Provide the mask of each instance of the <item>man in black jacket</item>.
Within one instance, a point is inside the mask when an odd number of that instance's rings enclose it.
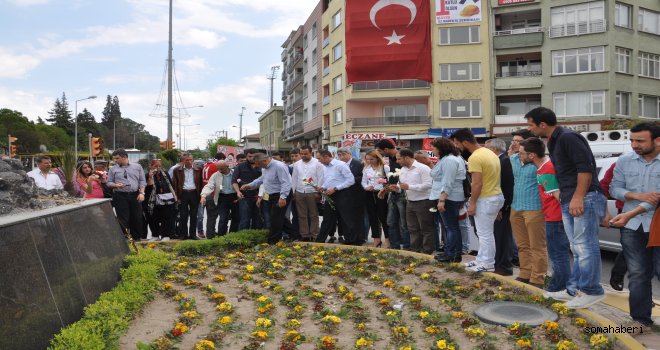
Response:
[[[358,160],[352,158],[352,154],[350,148],[346,147],[341,147],[337,152],[339,159],[347,164],[354,177],[355,183],[348,189],[351,196],[351,201],[353,209],[352,212],[354,214],[351,220],[354,220],[354,226],[359,230],[356,234],[356,237],[359,244],[364,244],[367,239],[367,230],[365,228],[364,221],[366,217],[364,201],[364,190],[361,184],[363,175],[363,171],[364,165]],[[339,235],[343,236],[341,231],[342,225],[339,225],[340,230]]]
[[[494,224],[494,235],[496,244],[495,267],[495,273],[505,276],[509,276],[513,275],[513,266],[512,261],[514,245],[511,225],[510,220],[511,204],[513,199],[514,185],[514,180],[511,162],[506,152],[507,148],[504,140],[498,138],[485,141],[485,146],[495,153],[499,157],[501,166],[501,181],[500,186],[502,190],[505,200],[504,204],[497,217]]]

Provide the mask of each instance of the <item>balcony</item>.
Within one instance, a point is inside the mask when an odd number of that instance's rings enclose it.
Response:
[[[295,99],[292,104],[292,111],[296,111],[298,109],[303,107],[303,99],[300,97],[299,97]]]
[[[529,47],[542,46],[544,40],[543,27],[530,27],[528,28],[514,29],[497,31],[494,33],[493,44],[494,49],[503,49]]]
[[[388,126],[413,125],[430,125],[430,116],[406,116],[404,117],[354,117],[352,120],[352,127]]]
[[[386,90],[401,89],[430,88],[430,83],[425,81],[419,80],[382,80],[380,81],[376,81],[354,82],[352,85],[354,91]]]
[[[323,39],[322,44],[322,48],[324,48],[328,46],[330,42],[330,38],[329,37],[325,37],[327,38]]]
[[[326,67],[324,67],[322,73],[323,73],[322,75],[323,77],[327,76],[330,72],[330,67],[328,66]]]
[[[291,136],[297,133],[299,133],[303,131],[303,123],[301,122],[297,122],[299,123],[296,123],[292,126],[288,127],[284,130],[283,131],[283,136]]]
[[[607,24],[606,20],[602,19],[603,20],[586,21],[560,25],[550,27],[548,33],[550,38],[562,37],[569,36],[576,36],[595,33],[605,32],[607,29]]]
[[[287,84],[287,93],[290,93],[294,91],[296,87],[300,85],[302,83],[303,79],[303,75],[301,74],[294,78],[290,84]]]
[[[331,98],[329,94],[328,96],[324,96],[322,101],[323,105],[324,106],[329,104],[330,102],[330,98]]]
[[[517,72],[497,73],[495,83],[495,89],[498,90],[521,89],[540,88],[542,87],[542,71],[538,70],[539,71],[525,71]]]

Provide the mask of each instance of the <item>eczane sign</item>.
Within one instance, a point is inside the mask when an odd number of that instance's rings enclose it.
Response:
[[[364,140],[378,140],[382,139],[386,137],[386,133],[348,133],[344,135],[344,140],[355,140],[359,139]]]

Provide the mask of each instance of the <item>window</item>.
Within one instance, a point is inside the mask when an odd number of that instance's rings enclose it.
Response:
[[[309,120],[309,116],[308,109],[304,108],[306,109],[303,109],[303,119],[304,121],[308,121]]]
[[[499,72],[498,76],[502,77],[523,76],[537,76],[542,74],[541,60],[519,60],[515,61],[511,61],[499,62]]]
[[[562,116],[582,116],[603,115],[604,113],[605,91],[599,91],[570,92],[562,93],[553,93],[553,108],[557,115]]]
[[[604,46],[595,47],[575,49],[554,51],[552,52],[553,66],[553,75],[571,74],[593,72],[600,72],[604,70]]]
[[[632,27],[631,15],[632,11],[632,6],[627,4],[617,2],[615,5],[615,11],[614,24],[619,27],[630,28]]]
[[[557,37],[579,35],[600,32],[604,32],[606,28],[604,16],[604,1],[596,1],[567,6],[555,7],[551,9],[551,18],[550,37]]]
[[[425,117],[428,115],[427,110],[427,104],[413,104],[411,105],[405,105],[383,106],[383,116],[386,118],[401,118],[405,120],[405,118],[409,118],[413,121],[413,117]]]
[[[333,110],[333,119],[335,124],[338,123],[342,122],[342,109],[340,108]]]
[[[341,58],[342,56],[342,47],[341,42],[333,47],[333,62]]]
[[[466,26],[462,27],[440,28],[440,45],[467,44],[478,43],[480,42],[479,31],[479,26]]]
[[[441,64],[440,67],[441,71],[440,78],[441,81],[459,81],[480,80],[480,63],[457,63],[455,64]]]
[[[339,26],[341,25],[342,21],[341,14],[341,10],[340,10],[332,16],[332,26],[333,30]]]
[[[312,39],[315,39],[317,36],[318,32],[317,27],[317,23],[315,23],[317,22],[313,23],[311,31],[312,33]]]
[[[660,96],[643,95],[639,95],[639,100],[638,98],[639,106],[639,114],[641,117],[650,118],[660,119]]]
[[[336,76],[338,77],[333,78],[333,93],[336,93],[342,90],[343,88],[342,79],[342,75]]]
[[[306,33],[303,38],[303,48],[307,48],[308,44],[308,36]]]
[[[651,78],[660,79],[660,55],[643,52],[639,52],[639,75],[645,77]]]
[[[631,102],[631,92],[626,92],[616,91],[616,115],[625,116],[630,116],[631,114],[630,108]]]
[[[520,116],[524,116],[528,112],[533,109],[541,106],[541,102],[540,98],[517,98],[513,99],[509,98],[498,101],[497,106],[498,108],[497,115]]]
[[[449,101],[441,101],[441,118],[461,118],[480,117],[481,101],[479,100],[453,100]]]
[[[318,61],[317,53],[317,49],[315,49],[317,48],[313,49],[311,56],[312,54],[312,65],[316,65]]]
[[[616,72],[626,73],[631,74],[631,67],[630,67],[632,51],[630,49],[620,48],[616,48],[616,60],[617,58]]]
[[[307,98],[308,94],[308,85],[306,82],[303,86],[303,98]]]
[[[312,119],[316,118],[317,112],[317,104],[315,103],[313,104],[312,105],[311,110],[311,114],[310,118]]]
[[[312,77],[312,92],[316,92],[317,90],[317,77],[316,75]]]
[[[308,61],[309,60],[305,59],[303,61],[303,74],[306,74],[308,70]]]
[[[639,26],[639,30],[645,32],[660,35],[660,13],[649,10],[640,7],[638,18]]]

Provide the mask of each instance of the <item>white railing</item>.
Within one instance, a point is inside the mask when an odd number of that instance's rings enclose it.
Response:
[[[532,33],[543,32],[545,28],[541,27],[529,27],[527,28],[514,29],[508,30],[504,30],[496,31],[494,32],[494,36],[504,36],[521,34]]]
[[[589,34],[594,33],[605,32],[607,29],[607,23],[604,19],[602,20],[598,20],[587,22],[578,22],[554,26],[550,26],[548,33],[550,38],[569,36],[573,36]]]

